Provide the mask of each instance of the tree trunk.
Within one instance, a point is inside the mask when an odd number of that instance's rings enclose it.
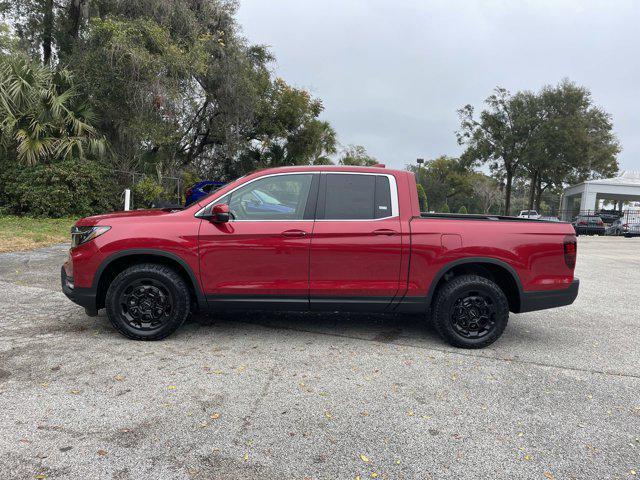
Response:
[[[538,171],[535,171],[532,176],[531,179],[529,196],[528,209],[531,210],[534,208],[534,204],[538,183]]]
[[[85,16],[88,10],[89,0],[72,0],[70,3],[68,35],[74,40],[78,38],[80,27]]]
[[[54,15],[53,8],[53,0],[45,0],[44,6],[43,19],[42,49],[43,53],[43,62],[46,66],[50,64],[52,52]]]
[[[506,174],[505,195],[504,215],[509,215],[510,211],[511,194],[513,177],[513,173],[511,170],[507,170]]]
[[[541,201],[542,195],[544,191],[549,185],[542,187],[542,181],[543,180],[539,179],[536,186],[536,191],[535,208],[538,213],[540,213],[541,207]]]

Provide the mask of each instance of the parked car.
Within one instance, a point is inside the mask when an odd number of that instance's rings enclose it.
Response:
[[[554,216],[540,216],[539,219],[540,220],[548,221],[553,222],[559,222],[561,221],[558,217]]]
[[[636,236],[640,236],[640,220],[635,219],[629,222],[622,225],[622,232],[624,236],[628,238]]]
[[[582,214],[576,217],[573,223],[575,229],[576,235],[605,235],[605,228],[604,223],[601,218],[597,215],[586,214],[582,215]]]
[[[521,210],[518,216],[520,218],[538,219],[542,216],[535,210]]]
[[[617,210],[608,210],[602,209],[596,214],[602,219],[605,224],[612,224],[617,220],[622,217],[623,213]]]
[[[193,311],[252,310],[354,311],[387,313],[414,312],[429,316],[442,338],[457,347],[482,348],[499,339],[507,325],[509,312],[526,312],[571,304],[578,294],[579,282],[574,276],[577,248],[575,233],[570,224],[488,215],[433,214],[420,212],[415,177],[411,172],[371,167],[312,166],[279,168],[255,172],[225,186],[205,200],[178,211],[156,210],[120,212],[80,219],[72,229],[72,247],[60,273],[63,292],[92,316],[104,307],[112,324],[122,335],[139,340],[160,340],[175,331]],[[251,205],[255,196],[278,208],[254,209]]]
[[[207,196],[221,187],[226,184],[225,182],[213,181],[202,181],[193,185],[185,191],[185,208],[192,204],[198,200]]]
[[[613,221],[613,222],[610,226],[606,228],[605,233],[605,235],[612,236],[616,236],[623,235],[624,231],[623,230],[623,225],[625,225],[624,220],[622,219],[617,219]]]

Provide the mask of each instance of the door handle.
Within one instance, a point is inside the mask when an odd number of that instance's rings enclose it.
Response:
[[[374,235],[378,235],[391,236],[398,234],[399,233],[394,230],[388,229],[379,229],[372,232]]]
[[[293,238],[305,237],[307,234],[307,232],[300,230],[289,230],[282,232],[282,236],[286,237]]]

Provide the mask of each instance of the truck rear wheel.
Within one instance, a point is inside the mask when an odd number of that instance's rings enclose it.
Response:
[[[159,340],[169,335],[182,325],[189,315],[190,311],[190,295],[189,290],[183,278],[172,269],[164,265],[147,263],[135,265],[121,272],[112,282],[107,291],[105,302],[108,318],[116,329],[122,334],[130,338],[138,340]]]
[[[509,308],[507,299],[504,293],[497,284],[487,278],[476,275],[464,275],[454,278],[445,284],[438,290],[433,307],[432,321],[437,331],[444,340],[453,346],[473,349],[486,347],[498,339],[502,334],[507,325],[509,314]]]

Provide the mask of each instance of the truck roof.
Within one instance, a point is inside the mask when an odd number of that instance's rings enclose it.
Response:
[[[336,172],[345,171],[368,173],[389,174],[407,174],[411,172],[405,170],[389,169],[385,168],[384,165],[367,167],[357,166],[327,165],[308,165],[303,166],[289,166],[270,168],[258,170],[250,173],[252,174],[268,172],[273,173],[305,172],[306,171]]]

